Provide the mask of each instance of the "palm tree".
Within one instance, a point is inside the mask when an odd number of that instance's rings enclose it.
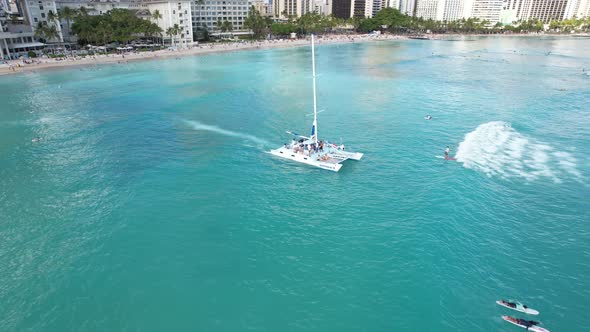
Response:
[[[59,16],[51,10],[48,11],[47,20],[50,24],[51,22],[51,26],[55,31],[56,36],[53,38],[57,38],[59,43],[60,39],[59,36],[59,32],[56,27],[59,21]]]
[[[174,24],[172,28],[174,30],[172,31],[173,33],[176,40],[176,36],[182,32],[182,28],[177,24]]]
[[[35,32],[34,36],[40,40],[41,40],[46,43],[53,39],[55,39],[59,38],[59,33],[55,25],[49,26],[48,26],[46,22],[39,22],[35,30]]]
[[[143,28],[144,37],[145,36],[151,39],[153,44],[153,36],[161,33],[162,29],[157,25],[153,23],[149,22],[147,22]]]
[[[72,41],[71,40],[70,35],[71,37],[71,32],[70,25],[71,21],[78,15],[77,11],[66,6],[62,9],[60,9],[58,13],[60,18],[65,19],[68,30],[67,35],[68,33],[68,42]]]
[[[233,30],[233,26],[232,23],[226,20],[222,22],[220,27],[222,32],[231,32]]]
[[[40,40],[45,41],[46,41],[47,36],[46,35],[46,29],[47,31],[46,24],[43,23],[45,22],[39,22],[36,28],[35,29],[34,37]]]
[[[177,35],[176,34],[176,29],[175,31],[174,27],[168,27],[170,28],[166,29],[166,36],[167,34],[170,38],[171,40],[171,44],[173,47],[175,43],[174,40],[173,36]]]
[[[163,17],[158,9],[157,9],[151,14],[151,18],[155,20],[156,20],[156,23],[159,27],[159,19],[163,19],[161,18]],[[161,32],[161,29],[160,30]]]
[[[162,18],[162,16],[159,10],[156,9],[151,15],[151,18],[156,20],[158,23],[158,20]]]
[[[51,10],[49,10],[48,13],[47,18],[48,22],[53,22],[53,23],[57,22],[59,18],[58,15]]]
[[[78,9],[77,14],[80,16],[88,16],[88,9],[86,7],[82,6]]]

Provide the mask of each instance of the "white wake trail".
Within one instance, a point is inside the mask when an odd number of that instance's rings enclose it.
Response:
[[[267,145],[268,142],[255,136],[243,133],[236,132],[220,128],[216,126],[212,125],[208,125],[197,121],[191,120],[184,120],[184,122],[191,126],[194,130],[207,131],[217,133],[221,135],[239,138],[241,138],[254,143],[261,145]]]
[[[582,181],[582,175],[578,168],[577,159],[570,153],[558,150],[550,145],[536,141],[521,134],[511,127],[507,122],[495,121],[479,125],[475,130],[467,134],[464,139],[459,145],[455,158],[467,168],[482,172],[489,176],[498,176],[503,178],[518,177],[524,178],[530,182],[542,178],[548,178],[557,183],[562,182],[564,178],[573,178],[578,181]]]

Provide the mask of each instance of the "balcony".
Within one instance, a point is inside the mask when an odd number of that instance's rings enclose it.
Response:
[[[33,31],[32,27],[26,24],[15,24],[7,22],[5,32],[14,33],[33,33]]]

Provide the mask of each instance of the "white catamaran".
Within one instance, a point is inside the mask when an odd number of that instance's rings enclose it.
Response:
[[[294,161],[337,172],[342,166],[340,163],[348,159],[359,160],[363,157],[363,153],[345,151],[345,146],[318,139],[317,115],[316,96],[315,52],[314,47],[314,35],[311,35],[312,59],[313,95],[313,112],[314,118],[310,137],[300,135],[294,132],[286,131],[294,137],[291,143],[277,149],[269,151],[273,155]]]

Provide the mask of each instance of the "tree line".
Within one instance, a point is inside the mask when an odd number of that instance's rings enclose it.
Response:
[[[157,38],[161,39],[164,33],[170,37],[173,41],[178,35],[182,33],[182,28],[176,24],[164,31],[155,23],[150,20],[158,22],[162,17],[161,13],[157,10],[149,14],[149,20],[137,16],[136,11],[124,9],[113,9],[102,15],[90,15],[85,7],[76,10],[65,6],[56,13],[48,11],[47,22],[39,22],[35,29],[35,37],[45,42],[59,39],[59,32],[57,28],[60,19],[64,21],[72,34],[77,36],[79,45],[94,44],[103,45],[112,42],[126,43],[138,37]]]
[[[293,33],[303,34],[314,33],[327,33],[347,29],[353,30],[360,33],[365,33],[377,30],[395,33],[424,33],[429,31],[435,33],[470,33],[485,34],[511,32],[518,33],[539,32],[544,30],[544,23],[537,19],[519,20],[507,25],[498,22],[493,26],[490,21],[474,18],[464,18],[452,21],[439,21],[406,15],[393,8],[385,8],[381,10],[372,18],[366,18],[359,15],[345,19],[328,16],[314,12],[308,12],[300,17],[288,16],[286,22],[274,22],[269,18],[262,15],[252,6],[244,26],[252,30],[255,37],[259,38],[269,34],[277,36],[284,36]],[[579,30],[584,31],[590,30],[590,18],[580,19],[575,19],[551,22],[550,28],[565,31]]]
[[[550,21],[549,28],[554,30],[558,30],[562,32],[581,31],[586,32],[590,31],[590,16],[583,18],[573,18],[560,21]]]
[[[78,37],[78,44],[99,44],[103,45],[112,42],[117,42],[125,44],[136,38],[141,36],[150,38],[162,36],[163,31],[157,24],[145,19],[136,16],[135,12],[127,9],[113,9],[102,15],[89,15],[85,13],[79,12],[72,17],[73,23],[70,30]],[[168,29],[167,34],[171,36],[175,36],[179,33],[180,27],[176,26]],[[157,19],[161,18],[161,14],[157,11],[150,15],[152,18]]]

